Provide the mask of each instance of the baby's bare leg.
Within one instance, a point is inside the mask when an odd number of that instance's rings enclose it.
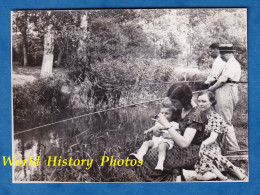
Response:
[[[142,146],[140,148],[137,153],[132,153],[130,154],[130,158],[137,158],[139,160],[143,159],[143,157],[147,152],[149,148],[153,147],[154,143],[152,140],[147,141],[143,142]]]
[[[162,170],[163,172],[163,166],[166,156],[166,152],[169,148],[170,147],[169,144],[165,143],[161,143],[158,147],[158,162],[156,167],[154,168],[157,170]]]
[[[143,142],[142,146],[140,148],[137,153],[144,156],[147,152],[149,148],[153,147],[154,143],[152,140],[147,141]]]

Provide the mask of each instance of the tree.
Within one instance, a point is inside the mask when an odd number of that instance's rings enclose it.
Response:
[[[54,39],[53,26],[54,25],[50,24],[46,27],[46,32],[44,36],[44,52],[42,64],[41,71],[41,77],[45,77],[52,76],[53,60],[53,56],[54,56],[53,52],[54,48]]]
[[[54,55],[54,47],[55,43],[58,46],[59,50],[58,63],[60,64],[63,53],[68,51],[72,46],[73,48],[75,44],[78,40],[74,41],[76,34],[72,34],[75,32],[75,28],[71,28],[71,26],[78,26],[79,19],[78,14],[81,12],[75,11],[47,11],[44,10],[40,11],[33,11],[33,15],[30,20],[34,23],[35,28],[36,28],[38,33],[44,38],[44,47],[42,64],[41,71],[41,77],[51,76],[52,74]]]
[[[26,66],[28,65],[28,61],[27,54],[28,56],[27,49],[27,37],[28,21],[27,23],[28,18],[28,16],[27,18],[28,12],[26,11],[16,11],[18,12],[14,12],[13,17],[13,22],[15,27],[18,27],[16,28],[22,35],[22,39],[23,61],[23,65]]]

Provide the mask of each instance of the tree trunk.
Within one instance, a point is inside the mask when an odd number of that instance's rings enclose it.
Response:
[[[47,28],[47,32],[44,36],[44,52],[42,64],[41,71],[41,77],[45,77],[52,76],[53,61],[54,53],[53,55],[54,45],[54,36],[52,30],[52,25],[49,25]]]
[[[22,38],[23,44],[23,65],[26,66],[28,65],[27,50],[27,12],[25,12],[24,17],[24,22],[22,26],[21,27]]]
[[[23,37],[23,65],[26,66],[28,65],[27,54],[27,39],[26,35],[27,37],[26,33],[22,35]]]
[[[80,38],[77,50],[77,56],[82,59],[86,62],[86,60],[87,56],[85,55],[86,51],[86,42],[85,42],[88,32],[87,33],[88,21],[88,17],[86,12],[85,14],[81,16],[80,28],[79,32],[80,30],[80,34],[81,40]]]
[[[59,67],[61,63],[63,53],[60,49],[59,51],[57,63],[58,68]]]

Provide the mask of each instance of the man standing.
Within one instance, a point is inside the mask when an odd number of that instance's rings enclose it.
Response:
[[[205,84],[212,85],[217,81],[223,70],[226,62],[223,61],[220,55],[219,46],[219,44],[218,43],[214,43],[210,45],[209,48],[208,54],[213,58],[215,59],[212,65],[212,68],[210,73],[205,82]]]
[[[232,44],[224,44],[219,46],[219,49],[221,57],[226,63],[222,72],[216,83],[208,89],[211,91],[215,91],[215,94],[217,102],[215,106],[217,112],[223,117],[226,122],[228,126],[228,132],[226,137],[228,150],[233,151],[240,149],[237,141],[234,128],[231,122],[233,114],[233,111],[238,101],[238,83],[240,79],[241,75],[241,66],[237,60],[234,57],[233,53],[234,49]]]

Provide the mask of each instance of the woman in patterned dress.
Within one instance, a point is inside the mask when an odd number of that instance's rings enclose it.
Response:
[[[220,142],[219,138],[222,137],[218,135],[226,133],[228,129],[222,117],[213,110],[213,107],[216,103],[216,101],[213,93],[209,91],[198,94],[198,105],[200,110],[207,116],[208,122],[205,128],[205,136],[208,138],[202,142],[200,151],[199,153],[200,159],[195,165],[195,171],[200,174],[197,177],[198,180],[206,180],[210,179],[204,175],[209,172],[213,173],[221,180],[227,180],[228,178],[223,175],[220,171],[230,171],[241,180],[246,180],[247,176],[243,172],[242,170],[235,166],[226,158],[221,155],[221,149],[219,144]]]
[[[173,99],[180,101],[182,105],[181,115],[178,121],[181,134],[179,134],[176,130],[163,115],[159,114],[157,121],[168,130],[168,131],[175,143],[171,150],[167,151],[166,158],[164,162],[164,171],[159,173],[155,171],[155,167],[157,163],[158,159],[158,149],[152,149],[148,151],[143,160],[143,165],[137,168],[137,172],[147,181],[172,181],[174,176],[174,172],[176,169],[189,168],[194,168],[195,163],[199,158],[199,154],[200,146],[203,140],[205,140],[204,132],[205,126],[207,122],[206,116],[196,108],[192,106],[191,102],[192,96],[192,92],[189,86],[185,84],[176,83],[171,86],[167,93],[167,96]]]

